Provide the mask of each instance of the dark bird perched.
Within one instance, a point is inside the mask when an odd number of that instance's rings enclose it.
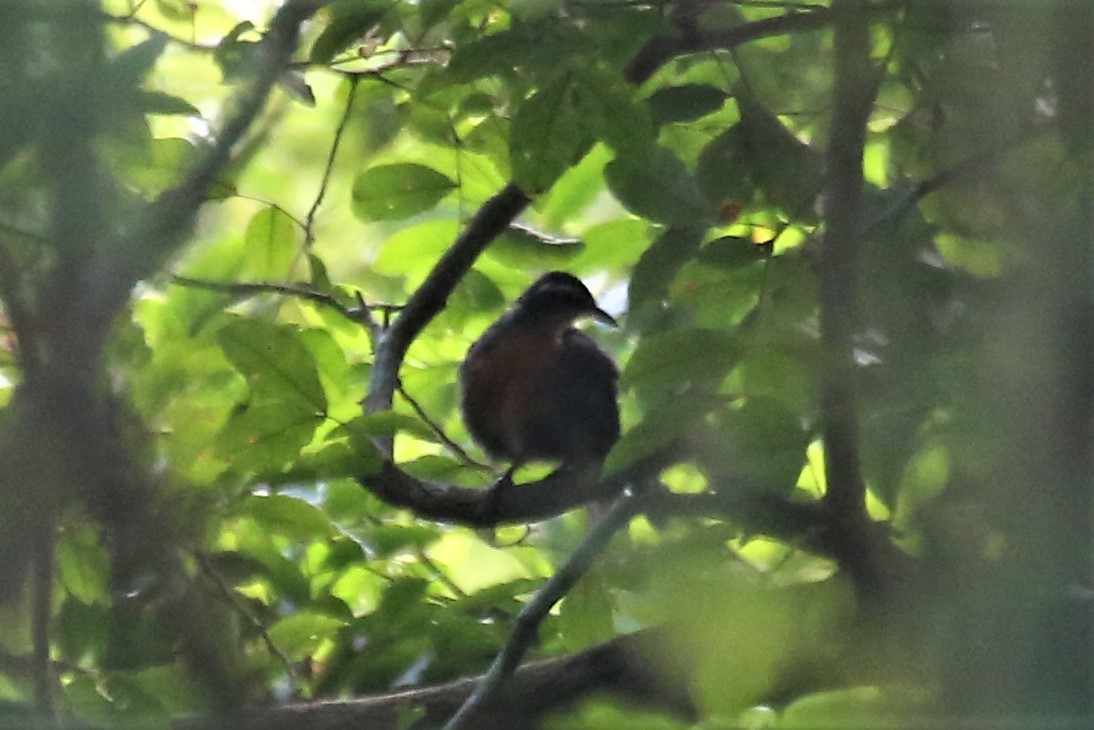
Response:
[[[565,467],[585,467],[603,460],[619,436],[619,416],[615,390],[619,372],[610,357],[588,336],[573,327],[575,320],[586,315],[616,327],[615,319],[599,308],[583,282],[568,273],[552,272],[541,277],[471,347],[460,369],[462,413],[469,432],[493,458],[511,462],[512,470],[530,460],[561,461]]]

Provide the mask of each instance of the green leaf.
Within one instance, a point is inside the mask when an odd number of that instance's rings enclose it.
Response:
[[[727,95],[724,91],[714,86],[703,84],[686,84],[661,89],[654,93],[648,101],[653,121],[657,125],[672,122],[682,122],[691,121],[719,110],[725,102]]]
[[[383,458],[371,443],[364,439],[354,438],[351,442],[343,440],[333,441],[325,444],[317,451],[306,451],[299,456],[284,476],[280,483],[328,481],[339,478],[357,478],[376,473],[383,463]]]
[[[429,581],[420,578],[410,577],[403,577],[395,579],[384,592],[378,613],[397,617],[414,614],[419,607],[429,588]]]
[[[604,466],[604,472],[608,474],[615,473],[668,446],[688,432],[710,412],[724,403],[726,399],[715,396],[701,390],[691,389],[673,397],[662,400],[647,412],[639,424],[625,432],[609,453]]]
[[[581,67],[574,73],[577,110],[584,124],[597,139],[602,141],[621,157],[646,154],[657,142],[657,130],[649,113],[648,106],[636,100],[631,86],[617,73],[608,72],[596,67]]]
[[[672,387],[692,383],[720,381],[733,366],[740,349],[735,336],[728,331],[702,328],[681,328],[656,333],[643,337],[621,374],[621,386],[648,389],[667,395]]]
[[[672,150],[662,146],[653,146],[642,154],[619,155],[605,167],[605,176],[612,193],[631,211],[651,220],[671,225],[699,225],[712,218],[713,210],[683,162]]]
[[[430,209],[456,187],[455,182],[445,175],[430,167],[413,163],[402,163],[374,167],[359,174],[354,181],[352,190],[353,210],[358,217],[366,221],[405,219]]]
[[[344,429],[356,437],[392,436],[400,432],[404,432],[426,440],[431,440],[435,438],[433,432],[419,419],[413,416],[392,411],[387,411],[359,416],[344,425]]]
[[[370,556],[379,559],[389,558],[398,554],[425,548],[440,538],[442,533],[436,528],[423,525],[404,525],[388,524],[369,529],[364,536],[370,550]]]
[[[148,114],[175,115],[200,117],[201,113],[198,109],[183,99],[163,92],[142,90],[138,94],[140,109]]]
[[[57,563],[59,576],[66,591],[84,604],[107,603],[109,599],[106,588],[109,577],[109,557],[100,544],[95,530],[90,525],[72,525],[65,528],[57,545]]]
[[[629,310],[636,310],[648,303],[662,299],[667,295],[670,283],[683,264],[696,254],[707,230],[702,226],[670,227],[645,250],[633,270],[628,290]]]
[[[236,78],[243,72],[247,56],[258,43],[254,41],[243,41],[239,38],[244,34],[255,30],[254,24],[249,21],[244,21],[234,26],[218,45],[214,53],[214,59],[220,68],[225,81]]]
[[[742,267],[771,257],[771,246],[767,244],[757,244],[748,238],[737,236],[724,236],[713,240],[703,246],[697,257],[698,262],[722,269],[733,269]]]
[[[129,175],[135,185],[143,190],[152,191],[159,191],[177,182],[197,158],[197,150],[191,142],[180,138],[162,138],[151,141],[150,154],[147,159],[142,159],[129,170]]]
[[[610,152],[606,146],[598,144],[575,165],[566,170],[552,187],[542,206],[542,213],[546,226],[553,228],[559,228],[590,206],[603,188],[603,170],[610,157]]]
[[[116,89],[138,86],[151,70],[166,48],[168,36],[162,33],[154,33],[149,39],[126,49],[120,53],[110,61],[108,70],[110,82]]]
[[[224,457],[238,471],[254,470],[264,474],[278,472],[288,463],[297,459],[299,451],[311,441],[316,428],[322,421],[322,415],[299,407],[299,403],[268,402],[250,405],[233,413],[218,434],[215,452]]]
[[[515,182],[529,194],[537,194],[550,188],[563,172],[572,166],[587,152],[590,141],[573,103],[572,94],[572,81],[568,73],[553,80],[520,104],[513,117],[510,138],[510,156]]]
[[[291,217],[280,208],[268,207],[255,214],[249,222],[244,234],[244,246],[246,252],[243,275],[263,279],[279,280],[285,278],[296,258],[297,252],[296,227]]]
[[[824,183],[823,160],[821,155],[795,137],[774,114],[746,94],[738,94],[737,101],[752,163],[753,176],[769,200],[794,216],[812,220],[816,218],[815,203]]]
[[[521,68],[545,71],[556,70],[561,66],[579,68],[582,60],[588,57],[591,40],[573,24],[552,22],[515,23],[511,28],[487,35],[481,35],[457,48],[450,60],[445,74],[447,83],[458,84],[501,73],[511,73],[513,69]]]
[[[277,325],[259,320],[235,318],[218,332],[218,342],[236,369],[246,377],[252,388],[252,403],[270,403],[281,404],[298,413],[323,414],[327,408],[327,401],[319,379],[313,355],[302,341],[300,331],[288,325]]]
[[[750,398],[743,405],[729,409],[719,415],[715,439],[707,453],[712,457],[704,462],[713,474],[716,488],[736,489],[743,483],[784,493],[792,491],[805,462],[809,436],[802,424],[802,415],[793,412],[772,398]]]
[[[324,513],[309,502],[285,495],[252,495],[247,497],[234,508],[235,515],[242,517],[250,517],[268,529],[298,540],[308,540],[333,537],[339,534]]]
[[[419,19],[423,29],[429,29],[436,25],[447,16],[458,4],[460,0],[421,0],[419,7]]]
[[[708,143],[700,153],[696,170],[696,178],[701,189],[708,199],[717,202],[734,201],[745,203],[753,199],[752,160],[743,128],[738,124],[724,131]]]
[[[522,20],[538,20],[554,13],[563,6],[563,0],[513,0],[510,4],[510,9],[514,16]]]
[[[334,637],[347,624],[345,620],[326,615],[307,612],[299,612],[280,620],[269,629],[269,635],[274,644],[293,659],[304,660],[325,641]]]
[[[909,722],[909,718],[921,717],[931,709],[931,698],[926,690],[903,686],[858,686],[808,694],[792,702],[784,711],[777,727],[787,730],[804,730],[822,727],[898,727],[916,723]]]
[[[390,0],[337,0],[326,10],[330,20],[313,45],[310,54],[311,62],[317,64],[327,64],[340,52],[348,47],[351,43],[365,35],[396,4]]]
[[[560,621],[559,629],[565,648],[572,651],[586,648],[600,642],[606,641],[615,635],[613,614],[615,602],[611,593],[607,590],[602,581],[586,576],[566,595],[560,607],[559,617]]]
[[[551,237],[520,226],[509,226],[493,243],[489,250],[489,255],[504,264],[518,269],[541,268],[561,268],[585,249],[585,245],[580,239]]]

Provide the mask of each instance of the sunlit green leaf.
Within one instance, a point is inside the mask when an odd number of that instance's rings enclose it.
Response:
[[[268,495],[264,496],[252,495],[244,499],[235,509],[240,516],[250,516],[268,529],[300,539],[310,539],[333,536],[337,533],[326,516],[315,506],[306,501],[285,495]]]
[[[269,628],[270,639],[286,654],[297,659],[302,659],[315,650],[325,641],[331,639],[345,625],[345,621],[330,616],[305,612],[299,612],[286,617]]]
[[[359,174],[353,183],[353,211],[364,220],[397,220],[407,218],[430,209],[456,187],[455,183],[445,175],[427,166],[407,163],[378,166]]]
[[[87,525],[74,525],[67,528],[57,546],[57,566],[62,583],[67,591],[80,601],[86,604],[104,602],[108,599],[106,588],[110,573],[109,556],[100,544],[95,530]]]
[[[291,326],[281,326],[260,320],[236,318],[218,332],[218,341],[233,364],[249,381],[255,398],[264,402],[283,404],[299,412],[321,414],[326,410],[326,398],[317,373],[314,357],[301,340],[300,332]]]
[[[248,223],[244,236],[244,244],[246,251],[244,274],[263,280],[279,280],[285,277],[297,254],[296,228],[294,223],[287,213],[277,208],[268,207],[255,214]]]

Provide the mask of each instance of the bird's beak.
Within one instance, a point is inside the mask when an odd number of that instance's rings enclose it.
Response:
[[[602,323],[610,326],[614,328],[618,328],[619,324],[613,317],[603,310],[595,307],[589,314],[596,320]]]

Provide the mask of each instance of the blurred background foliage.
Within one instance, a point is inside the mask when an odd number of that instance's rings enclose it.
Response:
[[[503,642],[521,605],[575,548],[587,528],[581,514],[483,531],[421,520],[374,497],[356,481],[380,463],[366,439],[396,433],[395,462],[416,477],[485,488],[499,471],[471,442],[457,412],[456,369],[468,346],[539,273],[560,268],[581,276],[623,327],[593,333],[621,364],[624,436],[607,465],[618,469],[671,443],[685,443],[684,456],[661,476],[670,490],[814,506],[827,489],[817,385],[822,364],[817,289],[834,87],[832,21],[794,22],[829,10],[827,2],[564,0],[335,0],[304,25],[290,68],[213,183],[182,244],[162,261],[138,248],[127,255],[145,267],[94,357],[81,359],[74,330],[104,258],[154,200],[191,175],[248,83],[277,3],[258,0],[9,0],[0,7],[0,450],[6,556],[0,626],[0,709],[8,725],[45,710],[97,726],[168,726],[172,717],[252,705],[373,694],[482,673]],[[644,627],[671,625],[673,654],[650,662],[687,665],[696,715],[690,719],[597,699],[553,717],[550,728],[701,728],[922,727],[924,722],[1084,723],[1090,704],[1091,189],[1094,12],[1082,2],[869,2],[871,59],[879,71],[864,152],[854,351],[860,458],[872,526],[896,554],[881,602],[866,608],[834,557],[814,548],[813,536],[733,514],[638,519],[541,627],[537,657],[560,656]],[[377,333],[417,288],[479,207],[511,180],[534,202],[486,251],[408,351],[392,413],[361,415]],[[67,399],[60,417],[20,407],[20,395],[62,362],[79,363],[105,405],[85,405],[111,423],[142,488],[122,508],[90,487],[96,454],[42,423],[85,418]],[[669,58],[646,74],[635,61],[654,38],[709,37],[770,22],[775,31]],[[41,514],[47,513],[52,573],[27,556]]]

